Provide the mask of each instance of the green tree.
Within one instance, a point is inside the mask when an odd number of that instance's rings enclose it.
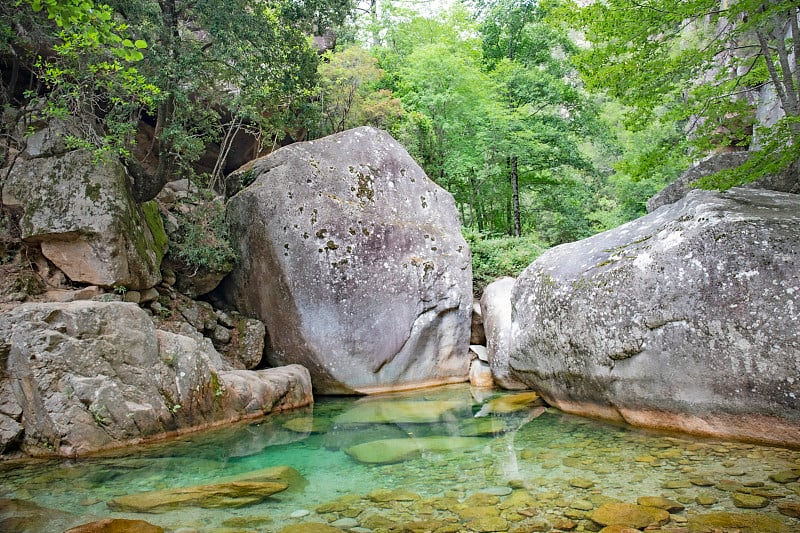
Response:
[[[498,156],[505,161],[508,182],[511,187],[510,217],[512,221],[512,235],[522,235],[521,183],[525,182],[535,190],[534,198],[540,201],[530,209],[543,221],[547,213],[572,211],[572,207],[555,205],[553,200],[567,196],[547,194],[543,189],[561,187],[573,189],[581,184],[574,171],[590,171],[592,166],[579,147],[580,137],[589,134],[593,109],[587,97],[579,91],[573,70],[568,60],[575,48],[567,36],[546,22],[544,8],[536,0],[500,0],[483,4],[484,13],[481,27],[484,59],[499,87],[503,105],[506,109],[502,135],[495,147]],[[571,231],[550,240],[557,243],[584,235],[584,231]]]
[[[750,102],[758,91],[772,88],[785,117],[778,124],[758,132],[761,148],[744,167],[707,181],[705,185],[723,188],[754,179],[792,164],[800,154],[800,34],[798,28],[799,7],[796,2],[781,0],[695,0],[677,3],[669,0],[609,0],[580,7],[573,3],[562,12],[566,20],[582,29],[591,45],[581,53],[580,67],[589,88],[605,91],[634,110],[628,121],[630,127],[644,128],[656,114],[666,112],[665,119],[684,124],[695,154],[702,155],[720,146],[746,146],[752,141],[753,107]],[[672,149],[684,149],[685,145],[676,145]]]
[[[395,121],[399,120],[403,112],[400,101],[387,89],[378,89],[377,85],[383,76],[383,71],[377,67],[378,60],[367,51],[357,46],[351,46],[339,52],[327,52],[319,68],[321,91],[320,102],[322,122],[317,133],[320,136],[342,131],[356,126],[369,125],[388,130]]]

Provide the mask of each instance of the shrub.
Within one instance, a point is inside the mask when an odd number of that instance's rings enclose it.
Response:
[[[480,296],[486,286],[498,278],[506,276],[516,277],[548,247],[532,237],[524,237],[496,236],[466,231],[465,237],[469,244],[472,252],[473,282],[473,290],[476,297]]]
[[[194,198],[190,201],[185,202],[175,211],[175,215],[178,220],[178,231],[171,245],[170,254],[189,269],[197,269],[201,268],[216,272],[226,272],[231,270],[237,259],[237,255],[230,242],[228,226],[225,217],[225,211],[224,206],[221,202]]]

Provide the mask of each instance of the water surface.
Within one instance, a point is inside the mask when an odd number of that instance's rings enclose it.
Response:
[[[587,516],[610,500],[636,503],[640,496],[663,496],[681,503],[686,509],[674,512],[663,530],[686,531],[692,516],[720,512],[750,514],[780,522],[788,531],[800,531],[800,520],[778,512],[788,503],[800,506],[800,484],[791,478],[793,469],[800,473],[800,451],[642,431],[528,406],[513,412],[486,412],[487,401],[505,393],[479,391],[463,385],[377,397],[318,399],[314,407],[135,449],[119,455],[77,460],[31,461],[0,464],[0,531],[61,531],[72,526],[105,517],[138,518],[176,532],[279,531],[290,524],[329,523],[350,531],[596,531],[601,529]],[[118,512],[108,506],[111,499],[135,493],[205,484],[273,466],[292,466],[309,482],[305,487],[292,487],[256,504],[235,508],[188,507],[157,513]],[[388,464],[360,463],[345,452],[355,446],[387,439],[408,439],[421,443],[448,441],[464,443],[456,450],[426,449]],[[741,509],[735,503],[742,494],[761,497],[764,508]]]

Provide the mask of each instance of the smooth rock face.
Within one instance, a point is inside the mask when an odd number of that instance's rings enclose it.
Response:
[[[525,270],[514,287],[511,362],[514,375],[542,394],[547,402],[565,411],[627,421],[635,425],[791,445],[800,445],[800,328],[800,246],[797,229],[800,218],[800,196],[763,190],[733,189],[725,193],[693,191],[685,199],[611,231],[549,250]]]
[[[17,419],[23,427],[22,449],[32,455],[77,455],[132,443],[167,432],[180,431],[306,405],[312,402],[310,378],[304,368],[295,366],[251,372],[231,369],[214,349],[209,339],[200,340],[156,329],[145,311],[132,303],[78,301],[70,303],[24,304],[0,316],[0,354],[7,372],[0,376],[0,391],[10,391],[22,414]],[[0,406],[13,405],[14,401],[2,401]]]
[[[253,166],[256,181],[229,201],[228,218],[242,258],[222,287],[240,311],[265,321],[272,348],[266,359],[273,366],[297,362],[310,369],[316,393],[368,393],[467,380],[469,360],[468,347],[472,307],[470,251],[459,231],[458,215],[451,195],[429,180],[405,150],[386,133],[372,128],[357,128],[316,141],[293,144],[257,161]]]
[[[22,207],[23,213],[20,223],[21,236],[25,241],[39,243],[43,254],[74,282],[110,287],[123,286],[130,290],[148,289],[161,281],[160,264],[165,251],[166,239],[157,210],[143,209],[132,200],[128,191],[128,178],[121,164],[94,165],[91,153],[79,149],[56,156],[17,161],[3,191],[4,202]]]
[[[525,384],[510,375],[509,362],[510,335],[512,310],[511,299],[515,278],[505,277],[490,284],[485,288],[480,301],[483,319],[489,363],[495,382],[501,387],[511,390],[518,390],[528,388]]]

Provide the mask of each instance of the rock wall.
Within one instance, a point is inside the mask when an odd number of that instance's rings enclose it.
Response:
[[[800,196],[754,189],[732,189],[726,193],[693,190],[684,199],[620,227],[585,240],[553,248],[541,256],[518,278],[513,294],[510,364],[514,376],[541,393],[547,401],[565,411],[627,421],[635,425],[800,446],[800,269],[800,244],[797,229],[800,218]]]
[[[252,168],[256,181],[229,201],[228,216],[241,256],[240,264],[221,285],[224,293],[240,311],[265,321],[272,346],[268,359],[273,366],[296,362],[310,369],[316,393],[365,393],[467,380],[469,360],[468,347],[472,306],[470,250],[460,233],[457,210],[451,195],[429,180],[405,150],[386,133],[372,128],[359,128],[316,141],[291,145],[257,161]]]
[[[21,447],[27,454],[72,456],[132,444],[144,440],[312,404],[310,376],[304,368],[296,366],[255,371],[236,370],[222,360],[209,339],[195,338],[156,329],[151,318],[135,304],[112,302],[77,301],[69,303],[24,304],[0,316],[0,451]]]

